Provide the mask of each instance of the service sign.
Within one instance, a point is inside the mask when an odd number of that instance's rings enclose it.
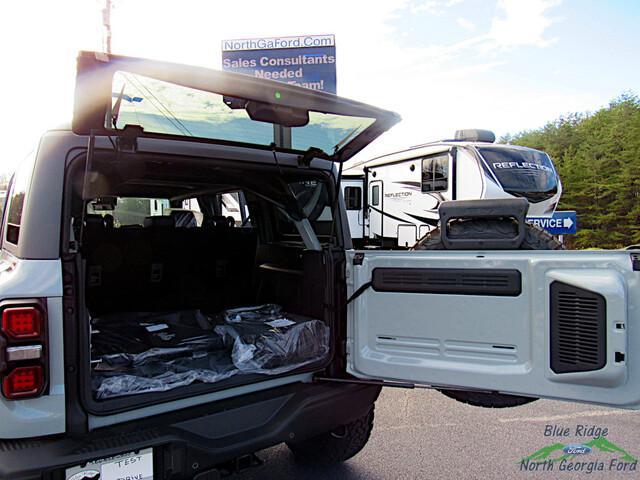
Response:
[[[560,235],[577,234],[577,216],[575,211],[557,211],[550,217],[527,217],[527,221],[545,230],[552,235]]]
[[[277,37],[222,40],[222,64],[223,70],[246,74],[261,78],[265,78],[335,94],[336,90],[336,63],[335,40],[334,35],[306,35],[308,36]]]

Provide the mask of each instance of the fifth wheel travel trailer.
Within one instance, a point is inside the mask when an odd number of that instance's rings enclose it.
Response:
[[[529,203],[528,217],[552,216],[560,199],[562,188],[560,179],[550,157],[544,152],[530,148],[495,143],[495,136],[490,130],[457,130],[453,139],[427,143],[358,163],[345,170],[342,179],[342,186],[353,243],[360,246],[377,246],[389,248],[409,248],[436,227],[439,221],[438,208],[443,201],[452,200],[526,198]]]

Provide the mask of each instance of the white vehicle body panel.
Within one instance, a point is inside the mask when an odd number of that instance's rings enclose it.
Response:
[[[62,268],[59,260],[27,260],[17,259],[4,251],[0,263],[0,300],[46,298],[48,329],[49,384],[48,394],[37,398],[13,401],[7,400],[0,396],[0,439],[26,438],[61,433],[65,432],[65,392],[63,346],[62,291]]]
[[[640,408],[640,356],[635,354],[640,348],[640,272],[633,271],[629,252],[621,251],[582,252],[576,251],[489,251],[485,252],[427,251],[366,251],[361,265],[353,265],[354,251],[349,251],[347,265],[348,295],[370,281],[375,268],[410,269],[414,268],[475,269],[516,269],[522,274],[522,292],[516,296],[462,295],[378,291],[369,288],[348,306],[348,371],[356,377],[410,382],[421,384],[488,390],[511,394],[595,403],[623,408]],[[550,285],[554,280],[599,293],[606,299],[606,365],[598,371],[555,373],[550,366]]]

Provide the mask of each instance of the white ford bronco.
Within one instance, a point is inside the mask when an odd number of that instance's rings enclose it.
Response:
[[[461,401],[482,406],[513,406],[541,397],[638,409],[640,402],[640,314],[640,259],[636,251],[566,251],[525,222],[527,200],[447,202],[440,207],[441,226],[416,251],[353,250],[339,184],[343,163],[399,120],[397,114],[327,94],[241,75],[148,60],[85,52],[79,56],[72,128],[46,132],[32,158],[18,169],[11,181],[3,217],[0,272],[0,479],[212,479],[256,462],[253,452],[285,441],[301,462],[324,464],[346,460],[364,447],[373,426],[373,406],[382,386],[436,388]],[[230,197],[238,216],[228,216]]]

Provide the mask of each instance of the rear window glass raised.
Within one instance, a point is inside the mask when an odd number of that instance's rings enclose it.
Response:
[[[116,103],[120,102],[118,114],[114,125],[106,125],[120,129],[128,124],[141,126],[148,132],[229,141],[268,146],[274,141],[274,126],[270,123],[252,120],[244,108],[230,108],[234,101],[221,95],[124,72],[115,72],[112,85],[112,112],[116,109]],[[292,149],[303,151],[315,146],[329,155],[374,123],[375,119],[313,112],[309,113],[309,123],[304,126],[291,128]],[[279,98],[274,98],[276,105]]]

